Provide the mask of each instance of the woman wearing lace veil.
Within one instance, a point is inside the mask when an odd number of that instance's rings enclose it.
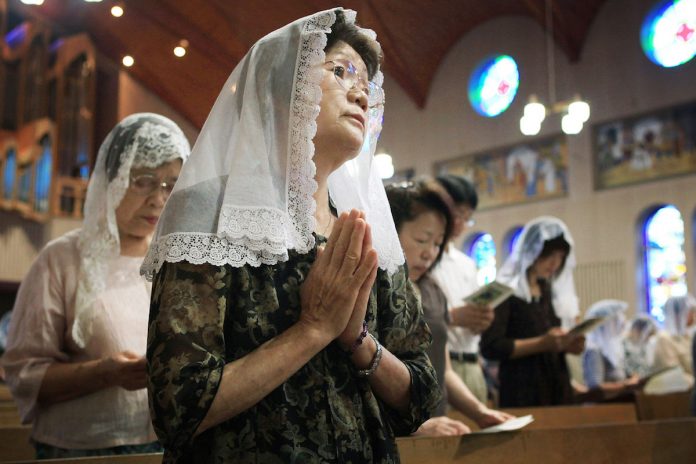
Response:
[[[658,331],[658,327],[654,319],[650,316],[644,314],[636,317],[632,320],[623,341],[625,356],[625,362],[627,374],[643,377],[652,372],[656,335]]]
[[[7,349],[2,359],[9,385],[24,423],[33,422],[32,438],[39,458],[52,458],[153,451],[160,448],[150,423],[146,392],[145,355],[150,286],[138,273],[157,221],[190,148],[185,136],[174,122],[157,114],[142,113],[127,117],[110,132],[100,148],[87,192],[83,226],[52,241],[42,250],[20,286],[10,325]]]
[[[393,436],[409,434],[425,421],[439,398],[434,372],[424,352],[431,338],[403,266],[404,261],[382,183],[371,163],[381,123],[383,101],[380,50],[373,33],[355,26],[355,12],[337,9],[302,18],[260,39],[235,68],[214,105],[161,220],[142,271],[154,277],[148,350],[149,387],[153,423],[164,445],[166,462],[399,462]]]
[[[658,332],[656,336],[653,360],[653,369],[658,370],[678,365],[684,370],[689,383],[693,384],[694,380],[693,366],[691,356],[691,343],[696,327],[696,299],[690,294],[668,298],[664,306],[664,328]]]
[[[515,294],[495,309],[495,317],[493,323],[483,335],[480,344],[483,356],[489,359],[499,360],[500,407],[521,407],[566,404],[572,402],[572,391],[565,352],[580,354],[584,347],[584,337],[569,336],[564,328],[572,325],[578,313],[578,301],[574,285],[572,273],[575,266],[572,237],[564,223],[555,217],[544,216],[535,219],[526,224],[511,254],[502,266],[496,280],[513,288]]]
[[[625,313],[629,305],[625,301],[606,299],[595,303],[585,312],[585,319],[600,317],[607,318],[600,325],[587,334],[586,348],[583,354],[583,372],[586,386],[590,389],[600,389],[603,398],[608,399],[628,393],[638,386],[639,379],[637,375],[627,376],[623,338],[626,323],[625,318]]]

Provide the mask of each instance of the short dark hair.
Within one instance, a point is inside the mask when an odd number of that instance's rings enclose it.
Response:
[[[443,187],[452,198],[455,204],[460,205],[467,205],[473,210],[477,209],[478,201],[478,196],[473,186],[465,177],[451,174],[444,174],[436,177],[437,182]]]
[[[431,267],[435,266],[439,261],[443,253],[444,247],[450,240],[454,221],[451,201],[443,188],[434,182],[418,181],[393,184],[386,186],[386,192],[397,231],[399,233],[404,223],[415,220],[419,215],[425,212],[432,211],[439,213],[445,218],[445,231],[442,245],[438,254]]]
[[[548,257],[552,254],[557,251],[562,251],[564,254],[561,266],[559,267],[558,274],[562,271],[565,265],[566,260],[569,254],[571,249],[570,244],[566,240],[562,234],[558,236],[551,239],[545,240],[541,251],[539,255],[536,260],[542,259]]]
[[[369,79],[373,79],[378,70],[382,60],[382,54],[378,43],[369,37],[354,23],[346,23],[344,12],[340,10],[335,10],[336,18],[331,31],[327,36],[327,42],[324,50],[328,51],[339,42],[344,42],[353,48],[360,56],[366,65]]]

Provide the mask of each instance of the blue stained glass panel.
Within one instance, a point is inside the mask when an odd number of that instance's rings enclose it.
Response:
[[[663,307],[667,299],[672,296],[679,296],[687,294],[686,273],[686,259],[684,249],[684,224],[681,214],[677,208],[670,204],[659,209],[647,218],[644,225],[644,262],[646,278],[646,290],[647,306],[650,314],[660,322],[664,321]]]
[[[641,45],[647,57],[655,63],[664,67],[675,67],[690,61],[696,53],[696,0],[662,0],[646,16],[641,29]]]
[[[52,145],[50,137],[45,137],[42,141],[42,154],[37,164],[36,169],[35,196],[35,202],[34,209],[40,212],[44,212],[48,211],[50,189],[52,169]]]
[[[494,281],[496,276],[496,247],[491,235],[487,233],[481,233],[471,242],[468,255],[475,261],[477,268],[477,284],[483,285]]]
[[[10,149],[6,156],[3,175],[3,190],[2,194],[4,199],[8,200],[12,199],[15,184],[16,168],[16,153],[14,149]]]
[[[487,117],[494,117],[507,110],[514,99],[519,86],[519,73],[517,64],[513,58],[507,55],[499,55],[487,59],[477,66],[470,78],[468,87],[470,103],[476,112]]]

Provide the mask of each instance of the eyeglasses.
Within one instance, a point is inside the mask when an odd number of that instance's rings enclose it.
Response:
[[[144,196],[148,196],[159,189],[163,189],[166,198],[170,195],[177,179],[162,180],[152,174],[142,174],[130,177],[130,181],[129,188],[136,194]]]
[[[368,98],[368,107],[372,109],[382,105],[383,103],[383,93],[380,87],[359,74],[357,67],[351,61],[340,59],[326,61],[326,65],[331,65],[331,70],[339,85],[344,89],[349,91],[355,88],[365,94]]]

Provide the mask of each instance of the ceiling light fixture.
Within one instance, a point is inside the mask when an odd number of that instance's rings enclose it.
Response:
[[[185,56],[189,44],[188,40],[182,39],[179,43],[174,49],[174,55],[180,58],[184,56]]]
[[[133,66],[134,62],[134,58],[132,56],[128,55],[125,55],[122,60],[122,64],[127,67],[129,67]]]
[[[44,2],[44,0],[21,0],[22,3],[28,5],[36,5],[34,6],[42,5]]]
[[[531,136],[538,134],[541,128],[541,124],[548,115],[565,113],[561,120],[561,127],[564,133],[572,135],[577,134],[582,130],[584,123],[590,118],[590,107],[588,103],[582,100],[580,96],[576,95],[573,100],[563,101],[556,101],[555,68],[553,42],[553,22],[550,4],[551,0],[545,0],[545,27],[547,78],[549,106],[542,104],[534,94],[530,95],[528,102],[524,108],[523,116],[520,120],[520,130],[524,135]]]
[[[124,7],[123,3],[119,2],[112,6],[111,11],[112,16],[119,18],[124,15]]]

